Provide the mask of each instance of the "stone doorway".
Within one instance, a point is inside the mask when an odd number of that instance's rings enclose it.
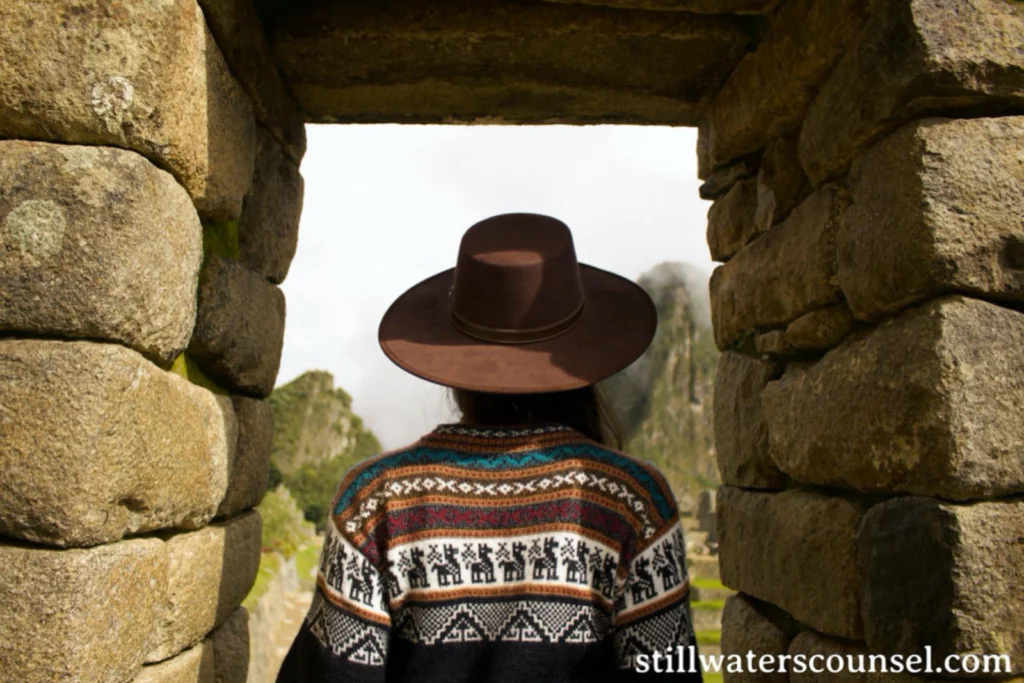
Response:
[[[339,3],[215,0],[128,3],[13,0],[4,6],[0,32],[0,451],[0,606],[0,678],[25,681],[238,680],[246,661],[237,607],[252,580],[259,552],[259,519],[249,509],[260,496],[268,432],[266,403],[276,373],[285,307],[278,285],[288,271],[301,204],[304,122],[633,123],[698,126],[701,193],[713,201],[707,241],[720,266],[711,281],[715,335],[724,354],[718,371],[716,440],[724,483],[717,502],[723,582],[741,593],[726,606],[723,649],[778,654],[868,652],[1003,653],[1023,667],[1024,444],[1022,205],[1024,118],[1024,6],[1011,0],[625,0],[477,3],[448,0]]]

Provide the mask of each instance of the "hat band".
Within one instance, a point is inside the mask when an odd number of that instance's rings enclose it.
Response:
[[[573,328],[583,316],[586,302],[584,297],[574,311],[564,318],[554,323],[540,327],[525,329],[503,329],[480,325],[467,320],[456,312],[453,307],[449,306],[450,319],[454,327],[465,334],[481,341],[504,344],[525,344],[545,341],[561,335]]]

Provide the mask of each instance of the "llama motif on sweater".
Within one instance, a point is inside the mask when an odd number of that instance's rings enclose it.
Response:
[[[515,428],[442,425],[411,446],[365,461],[346,474],[333,503],[312,606],[281,671],[278,681],[509,681],[611,681],[628,678],[635,655],[696,645],[690,618],[685,544],[674,499],[662,475],[651,465],[609,449],[560,424]],[[675,680],[700,680],[700,674],[676,674]]]

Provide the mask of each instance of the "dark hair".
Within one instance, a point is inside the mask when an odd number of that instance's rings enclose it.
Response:
[[[531,394],[499,394],[478,392],[462,389],[451,389],[451,395],[465,422],[484,425],[519,425],[549,423],[559,423],[573,428],[592,440],[614,449],[622,449],[622,433],[615,413],[599,388],[592,385],[578,389],[558,392]]]

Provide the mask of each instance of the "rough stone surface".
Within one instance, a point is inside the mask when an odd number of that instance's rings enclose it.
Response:
[[[630,9],[669,10],[716,14],[759,14],[769,12],[780,0],[549,0],[547,1],[574,4],[587,4]]]
[[[809,110],[800,135],[800,159],[810,178],[816,182],[841,175],[858,150],[905,121],[924,116],[957,112],[976,114],[987,110],[1001,112],[1024,105],[1024,53],[1019,49],[1024,42],[1024,7],[1018,2],[999,0],[873,0],[870,20],[866,23],[859,40],[842,59]]]
[[[222,625],[211,634],[209,640],[212,644],[215,656],[215,683],[245,683],[248,675],[250,652],[249,616],[245,608],[238,607]]]
[[[3,568],[0,595],[4,615],[0,622],[0,680],[27,683],[52,683],[59,680],[116,683],[131,679],[140,666],[149,646],[155,614],[166,583],[166,561],[161,540],[136,539],[85,550],[54,550],[0,544],[0,564]]]
[[[187,650],[164,662],[145,666],[132,683],[214,683],[215,679],[214,673],[215,661],[213,645],[208,641],[204,641],[198,645]]]
[[[839,290],[837,285],[834,240],[839,218],[846,203],[843,194],[832,185],[818,190],[796,208],[787,219],[749,244],[727,263],[713,271],[710,284],[712,317],[717,346],[724,351],[762,328],[785,325],[809,311],[839,302]]]
[[[1024,590],[1024,501],[1017,499],[957,506],[926,498],[907,497],[894,499],[875,506],[866,515],[859,539],[866,641],[871,649],[882,652],[916,653],[931,645],[936,657],[967,652],[1008,655],[1016,673],[1024,672],[1024,620],[1019,599]]]
[[[740,594],[735,594],[727,599],[722,615],[721,642],[722,654],[727,656],[734,654],[744,658],[748,652],[754,652],[755,656],[768,655],[776,656],[787,653],[793,634],[772,619],[774,610],[770,606]],[[729,680],[733,683],[787,683],[789,679],[787,673],[745,672],[729,675]]]
[[[702,199],[713,200],[723,197],[739,181],[755,176],[758,172],[760,160],[759,155],[750,155],[726,167],[711,171],[702,167],[698,169],[698,176],[706,179],[699,189],[699,194]],[[698,137],[698,163],[702,163],[704,156],[701,146],[707,139]]]
[[[804,350],[822,350],[834,347],[849,335],[854,329],[855,321],[848,307],[844,303],[808,312],[788,325],[785,331],[786,339],[794,348]]]
[[[414,123],[471,121],[533,123],[665,123],[694,125],[701,100],[717,87],[741,57],[749,41],[748,20],[730,17],[549,3],[507,3],[491,6],[470,0],[453,0],[442,3],[311,3],[284,16],[273,26],[272,50],[288,86],[311,122],[395,122]]]
[[[168,173],[160,170],[135,153],[118,149],[0,140],[0,330],[36,335],[102,339],[123,343],[158,362],[168,363],[186,347],[195,319],[196,282],[202,255],[201,225],[189,197]]]
[[[136,150],[170,171],[188,191],[202,216],[220,220],[237,218],[252,176],[255,122],[248,98],[230,73],[194,0],[122,3],[115,10],[101,0],[40,0],[6,3],[0,30],[0,93],[0,137],[115,146]]]
[[[119,345],[72,341],[0,339],[0,468],[5,482],[0,488],[0,534],[63,547],[89,545],[117,540],[124,535],[171,527],[190,528],[200,527],[212,517],[226,489],[229,452],[235,442],[235,421],[230,402],[157,367],[135,352]]]
[[[264,30],[253,0],[199,0],[209,26],[227,63],[250,97],[257,119],[270,130],[292,161],[298,165],[306,150],[306,138],[303,117],[282,79],[274,62]]]
[[[247,594],[255,578],[260,558],[261,521],[258,512],[252,511],[235,518],[194,531],[171,536],[165,543],[168,562],[168,588],[163,602],[160,606],[152,648],[147,657],[148,662],[160,661],[200,642],[206,634],[225,622],[238,607]]]
[[[277,142],[261,126],[259,130],[255,172],[251,190],[245,201],[239,229],[240,263],[261,274],[274,284],[280,284],[285,278],[296,250],[300,215],[302,210],[304,183],[297,166],[285,156]]]
[[[757,206],[757,184],[755,180],[749,179],[737,183],[721,198],[714,202],[708,213],[707,239],[712,259],[718,261],[727,261],[756,236],[757,232],[754,223],[754,216]]]
[[[782,470],[801,482],[850,488],[868,492],[905,492],[957,500],[1008,495],[1024,491],[1024,465],[1019,444],[1024,443],[1024,425],[1020,408],[1024,403],[1024,314],[988,303],[956,296],[934,300],[904,313],[873,330],[853,336],[811,366],[790,366],[780,380],[768,384],[761,397],[770,433],[772,457]]]
[[[706,114],[707,124],[701,131],[710,137],[706,144],[709,168],[717,168],[739,157],[762,149],[771,140],[797,131],[816,93],[846,49],[854,40],[867,15],[870,3],[863,0],[789,0],[780,9],[769,31],[755,50],[745,56],[711,102]]]
[[[1024,117],[961,120],[933,119],[910,123],[873,147],[853,164],[850,181],[852,203],[843,217],[837,240],[839,282],[856,317],[867,320],[877,319],[912,303],[946,292],[957,291],[992,298],[1024,300],[1024,193],[1020,192],[1024,172]]]
[[[789,341],[784,330],[773,330],[756,336],[755,343],[756,350],[759,354],[777,356],[785,356],[794,354],[796,350]]]
[[[720,357],[715,377],[713,409],[717,463],[723,483],[746,488],[778,489],[785,487],[786,479],[771,459],[769,452],[769,437],[761,406],[760,394],[764,387],[776,374],[776,367],[770,362],[733,352],[726,352]]]
[[[285,299],[280,289],[264,280],[260,275],[226,258],[210,255],[200,275],[196,326],[188,349],[189,355],[197,360],[205,372],[222,385],[259,398],[268,396],[273,388],[280,362],[285,324]]]
[[[865,510],[865,505],[840,497],[799,490],[771,493],[747,491],[724,485],[718,492],[718,526],[721,575],[725,585],[782,608],[798,620],[820,631],[846,638],[859,639],[863,632],[860,609],[861,582],[857,569],[856,534]]]
[[[754,222],[759,233],[766,231],[785,218],[810,193],[810,185],[800,164],[797,149],[797,139],[793,137],[783,137],[770,144],[763,154],[757,178],[757,205]]]
[[[234,395],[231,399],[238,428],[238,436],[229,466],[227,492],[217,511],[218,517],[231,516],[259,504],[267,490],[271,453],[273,442],[274,416],[270,405],[265,401]]]

